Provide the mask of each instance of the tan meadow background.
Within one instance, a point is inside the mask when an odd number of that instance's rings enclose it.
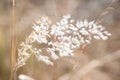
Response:
[[[120,80],[120,0],[15,0],[15,37],[17,38],[16,43],[18,49],[20,43],[25,40],[25,39],[30,33],[32,29],[32,24],[35,20],[40,18],[42,16],[46,16],[50,17],[53,22],[60,19],[64,14],[70,13],[72,16],[72,18],[84,20],[84,19],[88,19],[90,21],[94,20],[98,20],[101,14],[107,14],[104,16],[102,16],[103,21],[101,22],[112,35],[107,41],[98,41],[94,40],[91,44],[86,47],[83,54],[82,55],[79,48],[75,52],[75,57],[73,58],[70,57],[61,59],[53,62],[56,64],[53,66],[49,66],[41,62],[38,62],[34,56],[30,58],[26,65],[20,68],[17,72],[17,76],[18,78],[19,74],[24,74],[29,76],[35,79],[36,80]],[[11,49],[10,45],[11,40],[10,33],[12,21],[11,22],[12,0],[0,0],[0,80],[9,80],[10,76],[10,53]],[[97,60],[101,61],[100,65],[95,62]],[[108,8],[111,10],[106,10],[106,8]],[[16,56],[17,54],[17,48],[16,50]]]

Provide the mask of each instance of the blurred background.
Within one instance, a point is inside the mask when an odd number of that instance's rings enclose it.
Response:
[[[15,35],[17,39],[16,44],[17,42],[17,48],[19,48],[19,44],[29,35],[32,29],[32,24],[35,20],[40,18],[42,16],[49,16],[53,22],[54,21],[59,20],[62,15],[69,13],[72,15],[72,18],[84,20],[84,19],[88,19],[89,21],[102,19],[102,22],[101,22],[112,35],[107,41],[98,41],[94,40],[91,44],[86,47],[83,54],[80,53],[80,49],[76,50],[74,59],[72,58],[64,58],[60,60],[54,61],[55,65],[53,67],[37,61],[34,57],[30,58],[27,65],[20,68],[17,72],[17,76],[21,75],[19,74],[24,74],[29,76],[35,79],[36,80],[71,80],[66,78],[71,77],[72,77],[73,74],[75,77],[71,78],[73,80],[120,80],[120,58],[113,60],[112,60],[108,63],[103,64],[103,65],[92,70],[81,78],[82,79],[79,79],[79,76],[78,71],[86,65],[92,60],[101,58],[107,55],[110,55],[119,50],[120,50],[120,0],[15,0]],[[12,22],[11,19],[12,4],[12,0],[0,0],[0,80],[9,80],[10,74],[10,42],[11,40],[10,35],[10,31]],[[77,63],[77,68],[73,69],[76,65]],[[72,75],[71,76],[66,75],[68,74]],[[17,55],[17,51],[16,49],[16,53]]]

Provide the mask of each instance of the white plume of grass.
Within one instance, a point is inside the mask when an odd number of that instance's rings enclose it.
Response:
[[[104,28],[103,26],[98,24],[93,21],[89,22],[88,20],[80,21],[82,20],[76,20],[72,19],[70,14],[66,14],[68,15],[64,15],[60,21],[56,22],[56,24],[52,24],[50,19],[47,18],[49,17],[43,17],[39,20],[37,20],[35,24],[32,26],[33,30],[30,35],[26,38],[25,42],[22,42],[20,46],[22,47],[19,49],[18,50],[18,57],[17,62],[15,68],[16,70],[26,64],[26,61],[30,58],[31,54],[36,56],[36,57],[38,61],[42,61],[46,64],[50,65],[54,65],[53,61],[52,60],[60,59],[60,57],[71,56],[75,55],[73,54],[74,50],[80,47],[82,47],[83,44],[90,44],[93,39],[100,40],[107,40],[110,35],[112,34],[105,30],[105,26]],[[46,46],[47,47],[39,48],[38,48],[33,45],[35,43],[37,43],[39,45],[45,44]],[[45,54],[49,54],[51,56],[47,56],[43,54],[43,50],[44,51],[48,52]]]

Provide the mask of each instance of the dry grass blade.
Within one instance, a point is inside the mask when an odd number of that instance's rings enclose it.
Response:
[[[65,75],[59,78],[59,80],[65,80],[63,79],[67,80],[81,80],[83,76],[84,76],[91,71],[96,68],[102,66],[106,63],[110,62],[119,58],[120,58],[120,50],[119,50],[115,52],[113,52],[113,53],[97,59],[95,59],[91,61],[85,66],[79,70],[75,73],[74,74],[72,73],[65,74]],[[76,78],[77,76],[77,79]]]
[[[15,41],[16,42],[15,34],[14,31],[15,33],[14,28],[14,9],[15,3],[14,5],[15,1],[13,0],[12,1],[12,18],[10,19],[12,19],[11,32],[11,53],[10,60],[11,58],[10,63],[10,67],[11,65],[10,70],[11,68],[10,75],[10,80],[13,80],[13,73],[14,73],[13,69],[15,62],[15,57],[16,45]]]

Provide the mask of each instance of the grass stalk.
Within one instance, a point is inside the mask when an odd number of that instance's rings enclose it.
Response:
[[[11,25],[11,48],[10,61],[10,70],[11,68],[10,73],[10,80],[13,80],[13,73],[14,73],[13,69],[15,62],[15,51],[16,51],[15,47],[16,49],[15,44],[15,36],[14,23],[14,13],[15,15],[14,6],[15,8],[14,0],[12,0],[12,13],[11,17],[12,15],[11,20],[12,20]]]

